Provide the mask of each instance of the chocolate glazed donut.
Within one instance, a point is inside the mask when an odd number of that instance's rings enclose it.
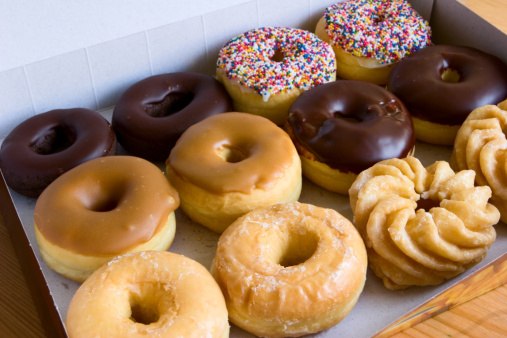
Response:
[[[471,111],[478,107],[491,104],[495,105],[507,98],[507,66],[497,57],[469,47],[445,45],[433,45],[422,49],[410,55],[398,63],[391,72],[388,89],[401,99],[407,107],[412,116],[422,120],[444,125],[461,125]]]
[[[3,142],[0,151],[0,165],[7,184],[14,190],[23,195],[30,197],[37,197],[49,184],[63,173],[84,162],[102,156],[115,155],[117,151],[117,145],[116,138],[110,123],[95,111],[79,108],[59,109],[36,115],[26,120],[13,129]]]
[[[415,142],[412,120],[404,105],[396,96],[379,86],[369,83],[359,81],[337,80],[314,88],[300,95],[291,106],[286,126],[295,141],[297,147],[301,154],[302,148],[313,155],[316,160],[342,172],[350,172],[357,174],[382,160],[392,158],[403,158],[412,153]]]
[[[207,75],[189,72],[179,72],[152,76],[134,84],[123,93],[113,112],[112,124],[121,146],[131,154],[153,161],[163,161],[167,159],[172,148],[182,133],[190,126],[210,116],[232,110],[230,98],[221,84],[213,78]]]

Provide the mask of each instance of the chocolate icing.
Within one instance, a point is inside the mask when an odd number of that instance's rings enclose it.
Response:
[[[185,130],[192,125],[210,116],[232,110],[230,98],[221,84],[209,75],[187,72],[174,73],[151,76],[134,84],[123,93],[114,110],[112,120],[112,125],[123,148],[132,154],[153,161],[163,161],[167,159],[171,150],[178,139]]]
[[[461,125],[472,110],[481,106],[491,104],[495,105],[507,98],[507,66],[497,57],[469,47],[445,45],[434,45],[422,49],[412,54],[401,61],[394,67],[391,73],[388,88],[404,102],[413,117],[430,122],[446,125]],[[459,81],[455,83],[442,81],[442,73],[447,69],[455,70],[459,75]]]
[[[415,139],[411,117],[404,105],[396,96],[379,86],[369,83],[359,81],[340,80],[322,85],[301,94],[295,101],[289,110],[288,127],[292,129],[291,133],[295,139],[295,143],[303,147],[314,155],[317,160],[343,172],[351,172],[357,174],[382,160],[392,158],[403,158],[410,154],[414,146]]]
[[[115,135],[109,122],[96,112],[91,110],[79,108],[59,109],[36,115],[26,120],[13,129],[3,142],[0,151],[0,167],[4,174],[6,182],[10,187],[19,193],[31,197],[37,197],[49,184],[63,173],[80,164],[94,158],[116,154],[117,147]]]

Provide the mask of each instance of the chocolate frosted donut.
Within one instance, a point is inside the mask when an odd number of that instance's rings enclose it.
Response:
[[[3,142],[0,151],[0,167],[4,175],[6,182],[12,189],[25,196],[36,197],[54,180],[65,172],[82,163],[94,158],[116,154],[117,148],[116,137],[108,121],[95,111],[79,108],[72,109],[59,109],[36,115],[26,120],[13,129]]]
[[[151,76],[134,84],[123,93],[114,110],[112,120],[112,124],[121,146],[131,154],[153,161],[162,161],[167,159],[172,148],[180,136],[187,128],[209,116],[229,111],[232,109],[230,98],[221,84],[213,78],[203,74],[187,72],[180,72]]]
[[[495,105],[507,98],[507,66],[497,57],[469,47],[446,45],[434,45],[422,49],[400,61],[393,69],[391,73],[388,88],[404,102],[413,117],[417,138],[430,143],[453,144],[457,130],[471,111],[478,107],[491,104]],[[441,134],[451,129],[448,140],[437,141],[443,139],[437,135],[433,137],[430,133]],[[438,126],[448,127],[441,131]]]
[[[301,156],[303,163],[303,172],[306,177],[329,190],[346,194],[350,185],[358,174],[381,160],[392,158],[404,158],[413,152],[415,139],[411,117],[404,105],[396,96],[379,86],[359,81],[340,80],[335,82],[322,85],[303,93],[291,106],[286,128]],[[338,172],[346,174],[347,177],[336,177]],[[326,182],[334,180],[338,182]]]

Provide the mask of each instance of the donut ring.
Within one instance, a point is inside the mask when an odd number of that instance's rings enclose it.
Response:
[[[115,107],[112,118],[112,125],[123,148],[133,155],[153,161],[165,161],[180,135],[190,126],[210,116],[232,110],[230,98],[221,84],[210,76],[202,74],[189,72],[180,72],[152,76],[135,83],[123,93]]]
[[[207,118],[188,129],[177,142],[166,163],[167,173],[170,181],[178,191],[181,199],[181,208],[192,220],[209,228],[221,234],[234,220],[253,209],[284,201],[294,201],[298,199],[302,188],[301,162],[294,146],[286,133],[266,118],[245,113],[228,112]]]
[[[89,109],[75,108],[73,109],[58,109],[36,115],[26,120],[13,129],[3,142],[0,151],[0,165],[7,184],[18,193],[30,197],[37,197],[54,180],[68,170],[82,163],[94,158],[117,154],[117,144],[115,135],[108,121],[96,112]]]
[[[423,49],[409,56],[394,67],[391,74],[388,88],[404,102],[413,117],[417,139],[434,144],[452,145],[458,130],[469,114],[476,108],[487,105],[496,105],[507,98],[507,66],[497,57],[469,47],[446,45],[434,45]]]
[[[47,187],[37,200],[34,211],[35,232],[41,254],[50,268],[70,279],[82,282],[96,269],[115,256],[135,251],[149,250],[167,250],[171,244],[175,233],[175,219],[174,210],[179,206],[179,198],[177,193],[159,168],[147,161],[140,158],[128,156],[112,156],[91,160],[82,164],[64,174]]]
[[[223,338],[229,336],[229,327],[226,308],[223,296],[212,276],[204,267],[195,261],[174,253],[159,251],[149,251],[126,255],[116,258],[99,269],[83,283],[72,298],[68,310],[65,324],[69,338],[88,337],[184,337],[210,337]]]
[[[346,194],[351,185],[359,173],[380,161],[391,158],[404,158],[414,153],[415,138],[411,117],[404,105],[396,96],[379,86],[366,82],[346,80],[338,80],[312,89],[300,95],[290,108],[286,129],[300,154],[304,176],[313,182],[331,191]]]
[[[348,0],[327,7],[316,27],[316,35],[333,46],[337,61],[337,75],[345,79],[366,81],[378,84],[386,84],[393,65],[411,53],[430,44],[431,40],[431,30],[429,24],[404,0],[385,1],[379,0]]]
[[[211,272],[223,291],[229,314],[230,321],[255,335],[271,337],[297,336],[316,332],[330,328],[342,320],[352,309],[362,291],[366,277],[367,259],[364,244],[358,232],[348,220],[335,211],[297,202],[277,204],[269,207],[257,209],[245,215],[232,224],[220,237]]]
[[[279,126],[284,124],[289,106],[300,93],[313,87],[327,82],[334,81],[336,69],[334,53],[329,45],[319,39],[312,33],[298,29],[275,27],[251,29],[226,43],[220,51],[217,62],[217,79],[223,83],[233,101],[234,110],[240,112],[246,112],[266,117]]]

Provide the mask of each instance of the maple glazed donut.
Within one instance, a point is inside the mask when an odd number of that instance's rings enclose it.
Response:
[[[366,277],[367,261],[365,246],[359,234],[351,222],[334,210],[322,208],[307,204],[294,202],[278,204],[254,210],[235,221],[220,237],[211,271],[221,288],[225,298],[231,322],[257,336],[270,337],[298,336],[325,330],[337,324],[351,311],[363,289]]]
[[[117,151],[117,144],[115,135],[108,121],[95,111],[80,108],[53,110],[33,116],[15,127],[4,140],[0,149],[0,167],[4,175],[6,182],[12,189],[21,194],[30,197],[37,197],[49,184],[63,173],[76,166],[91,159],[104,156],[115,155]]]
[[[166,162],[168,179],[178,191],[181,199],[181,209],[194,221],[211,229],[221,234],[234,220],[253,209],[285,201],[296,201],[299,197],[302,185],[301,162],[289,136],[280,128],[266,118],[246,113],[229,112],[210,117],[192,126],[181,136]]]
[[[117,103],[113,112],[112,124],[121,146],[131,154],[153,161],[165,161],[178,138],[188,127],[210,116],[231,110],[231,102],[227,93],[221,84],[211,76],[190,72],[177,72],[152,76],[135,83],[124,92]]]
[[[124,255],[116,258],[96,271],[80,286],[69,304],[65,325],[69,338],[92,337],[195,337],[224,338],[229,337],[229,324],[224,298],[217,284],[207,269],[195,261],[178,254],[162,251],[145,251],[138,253]]]
[[[347,0],[327,7],[316,27],[316,35],[323,40],[331,44],[335,52],[337,63],[337,76],[345,79],[365,81],[381,85],[385,85],[393,65],[400,60],[419,49],[431,44],[431,29],[428,23],[404,0]]]
[[[175,219],[174,210],[179,206],[179,197],[161,170],[153,164],[143,159],[130,156],[112,156],[88,161],[67,172],[51,183],[40,196],[35,204],[34,217],[35,232],[41,254],[49,267],[66,277],[81,282],[100,266],[116,256],[130,252],[148,250],[167,250],[171,244],[175,233]]]
[[[346,194],[352,183],[360,172],[380,161],[391,158],[402,158],[412,155],[414,151],[415,138],[411,118],[403,103],[394,95],[381,87],[367,82],[346,80],[339,80],[312,89],[302,94],[291,106],[285,129],[291,137],[301,157],[303,174],[307,178],[330,191]]]
[[[507,65],[495,56],[470,47],[447,45],[434,45],[420,50],[401,61],[392,71],[388,88],[403,101],[412,115],[417,139],[433,144],[452,145],[458,130],[469,114],[476,108],[487,105],[496,105],[507,98]]]
[[[234,110],[240,112],[247,112],[265,117],[278,125],[283,125],[286,119],[289,106],[300,93],[315,86],[335,80],[336,67],[334,53],[331,47],[311,33],[303,30],[279,27],[270,27],[249,30],[226,43],[220,51],[217,62],[217,79],[223,83],[233,101]]]

